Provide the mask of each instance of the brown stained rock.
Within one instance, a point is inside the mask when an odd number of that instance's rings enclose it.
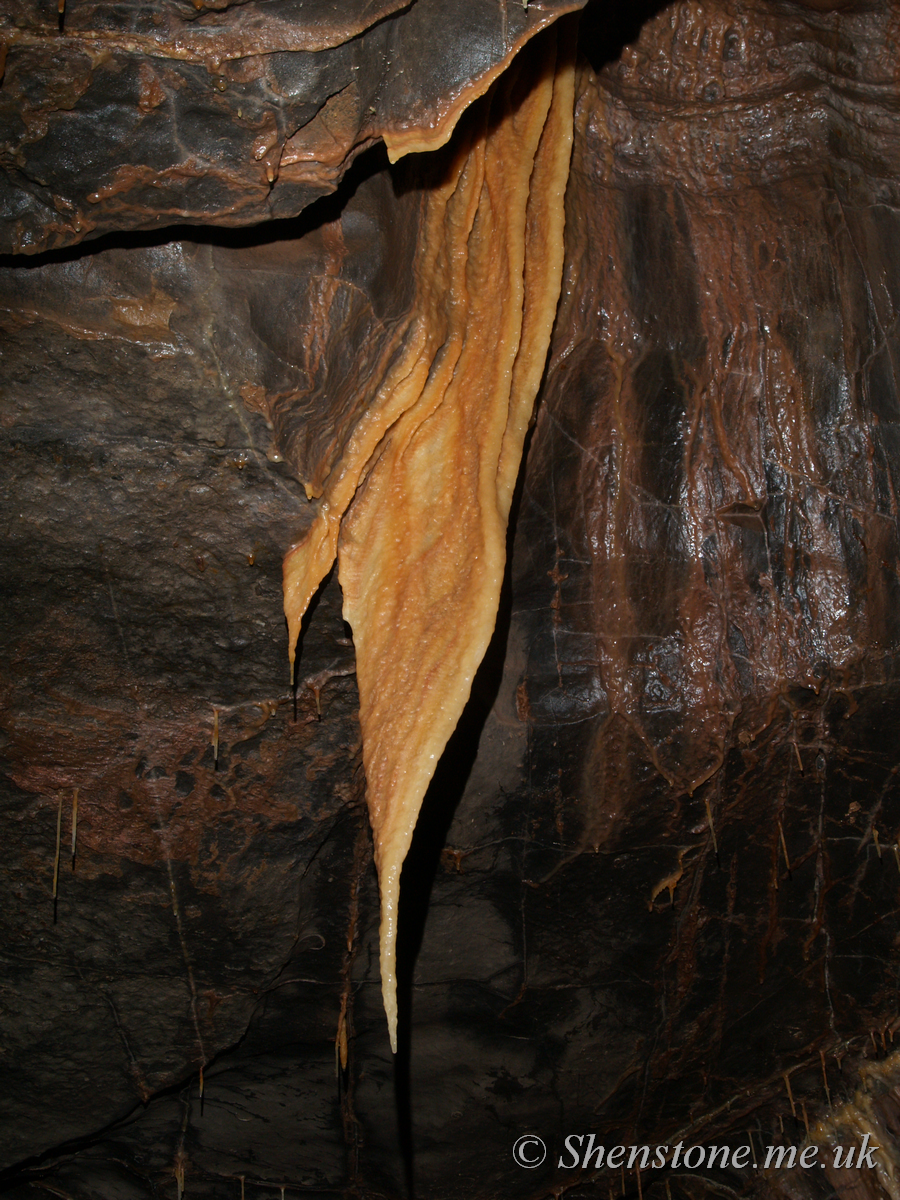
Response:
[[[238,1039],[292,952],[307,956],[306,976],[316,975],[323,946],[340,961],[342,941],[312,914],[296,864],[299,846],[326,863],[331,837],[356,836],[355,723],[350,651],[330,596],[318,608],[331,631],[304,665],[339,677],[322,689],[320,721],[311,691],[301,687],[296,720],[284,662],[279,539],[294,527],[304,502],[268,465],[264,424],[224,402],[220,380],[183,339],[132,341],[133,331],[87,314],[75,333],[46,319],[6,327],[3,346],[5,509],[9,522],[3,548],[2,686],[0,708],[4,753],[4,1088],[3,1145],[6,1164],[87,1134],[184,1078]],[[94,258],[94,284],[141,301],[141,285],[175,296],[187,273],[178,247],[141,254],[112,251]],[[61,800],[66,842],[55,915],[51,893],[56,819]],[[78,260],[37,269],[45,286],[65,287]],[[75,870],[68,854],[73,792],[79,792]]]
[[[585,0],[555,0],[524,6],[516,0],[479,0],[456,6],[441,0],[415,0],[410,4],[374,3],[265,6],[251,3],[210,11],[160,1],[156,4],[71,5],[61,32],[49,7],[28,4],[0,15],[0,42],[5,48],[5,71],[0,89],[1,251],[30,253],[71,244],[110,230],[156,229],[179,222],[239,226],[295,215],[319,196],[333,192],[344,172],[360,151],[383,139],[394,157],[444,143],[463,109],[481,93],[530,38],[562,14],[580,8]]]
[[[769,45],[773,70],[791,24],[767,10],[683,8],[660,13],[622,64],[584,76],[568,203],[569,273],[527,472],[515,548],[512,636],[528,662],[516,688],[518,712],[529,724],[527,849],[521,938],[530,962],[518,1003],[566,1025],[552,1075],[558,1095],[582,1095],[604,1137],[628,1142],[720,1137],[773,1099],[784,1117],[783,1070],[797,1068],[793,1089],[812,1113],[822,1102],[820,1063],[894,1020],[897,859],[875,841],[895,843],[899,817],[894,734],[898,634],[897,399],[890,359],[899,272],[896,211],[888,203],[898,163],[891,141],[880,144],[880,177],[868,181],[874,115],[865,105],[841,104],[842,161],[832,160],[828,125],[817,99],[825,79],[797,98],[781,144],[788,158],[771,152],[758,182],[739,169],[734,132],[761,145],[773,102],[705,102],[702,121],[686,112],[715,77],[712,56],[740,29],[749,49]],[[673,134],[647,132],[653,113],[671,113]],[[803,25],[811,62],[824,29]]]
[[[831,1104],[844,1118],[823,1139],[848,1137],[845,1104],[862,1088],[867,1119],[896,1139],[895,1037],[899,802],[896,742],[898,621],[896,322],[898,278],[895,8],[682,3],[610,41],[605,7],[585,13],[563,302],[523,479],[497,636],[426,805],[403,879],[400,1055],[387,1052],[375,964],[377,899],[360,773],[351,654],[332,582],[305,631],[296,722],[285,671],[279,559],[310,521],[300,477],[329,465],[354,405],[354,381],[410,303],[409,257],[421,203],[376,147],[358,161],[336,195],[288,225],[174,241],[159,233],[3,266],[0,723],[4,740],[0,1088],[6,1196],[177,1197],[180,1174],[188,1197],[288,1196],[577,1197],[823,1196],[877,1196],[878,1180],[816,1176],[557,1169],[568,1133],[614,1143],[800,1144]],[[198,64],[153,58],[173,74],[156,84],[143,57],[125,111],[159,115]],[[349,102],[324,72],[314,105],[336,164]],[[547,1140],[547,1163],[528,1172],[512,1163],[514,1139],[532,1129]],[[202,209],[187,178],[171,185],[172,206],[218,214],[231,182]],[[77,869],[66,860],[74,788],[80,791]],[[70,71],[72,112],[87,121],[85,76]],[[56,924],[51,889],[60,797],[62,852]],[[204,113],[192,128],[210,158],[217,130]],[[97,159],[128,170],[121,137]],[[108,220],[132,221],[135,201],[124,173],[123,209]],[[260,100],[252,136],[271,136]],[[43,238],[35,206],[20,221]]]
[[[56,37],[60,32],[110,43],[125,39],[151,53],[188,58],[237,58],[279,50],[319,51],[347,42],[408,5],[401,0],[350,0],[339,6],[331,0],[287,0],[274,8],[262,0],[215,0],[211,3],[174,0],[148,4],[125,0],[115,3],[81,2],[69,4],[62,13],[42,0],[10,0],[5,12],[6,24],[21,37]]]
[[[656,771],[678,792],[693,793],[719,770],[734,739],[749,747],[773,720],[785,688],[850,694],[889,681],[898,623],[897,553],[893,442],[897,397],[875,364],[890,351],[880,334],[894,319],[897,259],[880,253],[875,275],[859,261],[859,246],[892,244],[894,223],[889,207],[872,211],[854,177],[868,155],[869,114],[859,112],[862,146],[848,127],[842,174],[829,158],[816,175],[792,162],[769,164],[763,184],[735,171],[732,102],[720,124],[708,110],[700,135],[719,157],[705,161],[693,138],[675,144],[679,184],[665,180],[676,165],[671,140],[634,154],[626,94],[642,94],[655,65],[637,47],[628,66],[584,79],[573,172],[594,185],[569,194],[570,272],[546,394],[548,414],[558,393],[563,414],[556,434],[583,448],[574,489],[584,524],[582,566],[555,565],[555,623],[564,629],[572,618],[594,644],[575,709],[583,717],[584,700],[629,742],[636,737]],[[664,86],[658,71],[655,98],[659,110],[698,90],[713,46],[724,47],[740,22],[736,13],[716,9],[704,22],[700,48]],[[649,25],[685,47],[697,41],[696,14],[687,8]],[[596,782],[614,767],[605,732],[586,771],[590,794],[603,794]],[[771,16],[748,36],[748,46],[774,44],[783,27]],[[815,106],[794,122],[794,137],[818,124]],[[806,156],[826,154],[825,138],[803,138]],[[597,846],[608,838],[600,817],[588,840]],[[593,607],[577,614],[586,587]],[[534,717],[539,700],[529,693],[524,700]],[[603,400],[588,408],[585,387]],[[815,228],[820,239],[813,249],[805,239]],[[747,127],[761,119],[748,104]]]

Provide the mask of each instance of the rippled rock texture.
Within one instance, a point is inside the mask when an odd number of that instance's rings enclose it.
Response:
[[[10,1197],[278,1196],[567,1197],[827,1194],[836,1187],[876,1193],[886,1176],[559,1170],[565,1135],[585,1132],[605,1142],[763,1144],[878,1134],[886,1172],[898,1155],[895,1063],[900,804],[898,777],[897,305],[899,301],[897,11],[887,6],[672,5],[644,17],[594,3],[581,18],[562,298],[516,501],[496,634],[425,805],[402,881],[399,1054],[389,1054],[377,970],[378,897],[364,797],[353,651],[333,578],[306,622],[295,702],[288,680],[280,560],[314,519],[301,480],[330,464],[334,433],[411,304],[423,199],[412,157],[390,166],[387,156],[437,142],[511,54],[568,5],[361,6],[335,24],[333,6],[97,6],[69,1],[61,32],[51,9],[25,4],[4,14],[8,53],[0,99],[6,248],[56,251],[2,262],[2,728],[3,960],[0,1024],[2,1186]],[[514,1165],[511,1145],[526,1131],[546,1139],[548,1160],[532,1171]],[[79,795],[74,871],[70,843],[75,789]]]

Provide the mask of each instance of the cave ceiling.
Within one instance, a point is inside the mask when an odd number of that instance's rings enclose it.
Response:
[[[897,312],[900,308],[900,12],[895,5],[684,0],[665,6],[513,0],[97,3],[9,0],[0,14],[0,530],[0,914],[0,1193],[13,1198],[275,1197],[634,1198],[895,1196],[900,1167],[900,1074],[897,1069],[900,824]],[[379,888],[367,796],[376,773],[366,688],[392,713],[421,702],[364,665],[368,604],[398,629],[372,657],[394,668],[419,577],[400,551],[422,538],[454,581],[482,554],[461,497],[474,478],[479,505],[497,476],[499,595],[461,606],[451,623],[484,659],[423,803],[402,877],[397,947],[398,1049],[392,1054],[382,1001]],[[612,1144],[841,1144],[869,1132],[880,1146],[877,1172],[618,1170],[556,1166],[569,1133]],[[341,484],[349,525],[306,614],[291,676],[282,560],[314,535]],[[446,374],[445,403],[414,428],[462,430],[400,487],[399,416],[366,454],[363,434],[419,370],[423,397]],[[542,162],[537,93],[569,70],[566,155],[568,178],[540,193],[519,150]],[[395,557],[352,559],[349,545],[402,528]],[[548,1158],[532,1170],[515,1164],[512,1146],[525,1133],[545,1139]],[[429,696],[467,695],[445,663]],[[410,646],[444,627],[425,611]],[[482,422],[482,397],[511,415]],[[525,441],[521,471],[506,434]]]

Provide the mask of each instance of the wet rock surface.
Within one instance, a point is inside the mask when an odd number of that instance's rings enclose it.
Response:
[[[115,229],[156,229],[179,222],[239,226],[296,214],[318,197],[330,193],[358,153],[383,138],[396,155],[444,141],[461,111],[534,34],[561,14],[582,7],[584,0],[546,0],[539,5],[479,0],[457,7],[438,0],[387,2],[192,5],[159,1],[155,4],[71,4],[60,23],[50,4],[19,3],[5,7],[0,22],[0,43],[5,64],[0,98],[0,251],[35,253]]]
[[[336,194],[295,215],[316,191],[296,191],[282,211],[260,176],[239,220],[291,213],[256,229],[119,235],[36,259],[5,259],[2,270],[2,693],[2,1185],[9,1196],[136,1197],[305,1195],[520,1197],[721,1193],[828,1194],[818,1176],[558,1170],[565,1135],[586,1132],[607,1143],[801,1143],[817,1115],[855,1096],[863,1058],[869,1119],[890,1137],[898,1102],[889,1055],[896,1025],[898,598],[896,320],[899,283],[893,9],[678,4],[613,37],[601,6],[584,13],[563,298],[519,493],[497,634],[427,800],[403,879],[400,1054],[389,1055],[376,970],[378,902],[361,776],[353,656],[331,579],[306,625],[295,704],[287,676],[280,559],[311,519],[300,477],[328,461],[335,423],[372,351],[410,304],[409,266],[420,206],[408,169],[375,146],[353,164]],[[65,39],[105,21],[111,38],[157,37],[164,56],[128,48],[137,68],[202,70],[166,47],[210,29],[284,38],[252,4],[188,16],[172,6],[149,31],[139,9],[71,5]],[[7,177],[29,204],[6,222],[7,245],[55,245],[80,235],[68,218],[48,221],[14,167]],[[102,202],[94,231],[146,225],[148,208],[127,189]],[[361,53],[323,10],[297,54]],[[192,221],[232,222],[233,182],[200,204],[172,184]],[[14,56],[45,52],[23,35],[9,53],[3,91],[44,77]],[[515,1138],[533,1130],[548,1142],[548,1161],[528,1172],[511,1161]],[[369,7],[352,19],[384,38],[406,14]],[[54,14],[22,8],[19,28],[51,37]],[[360,143],[355,127],[326,186],[334,187]],[[425,68],[421,76],[441,105],[453,90]],[[509,5],[509,22],[542,21],[542,12]],[[122,152],[103,151],[119,171],[146,161]],[[196,135],[209,152],[217,128],[202,115]],[[184,93],[169,79],[158,112]],[[49,174],[41,196],[68,194]],[[69,841],[78,789],[75,869]],[[877,1192],[869,1171],[848,1185]],[[78,186],[98,190],[105,166]]]

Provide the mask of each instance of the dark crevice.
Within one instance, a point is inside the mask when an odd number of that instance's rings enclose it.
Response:
[[[594,0],[581,13],[579,48],[590,64],[595,73],[599,73],[603,67],[618,60],[626,47],[636,42],[644,25],[669,5],[670,0],[637,0],[633,3],[611,5],[600,0]]]

